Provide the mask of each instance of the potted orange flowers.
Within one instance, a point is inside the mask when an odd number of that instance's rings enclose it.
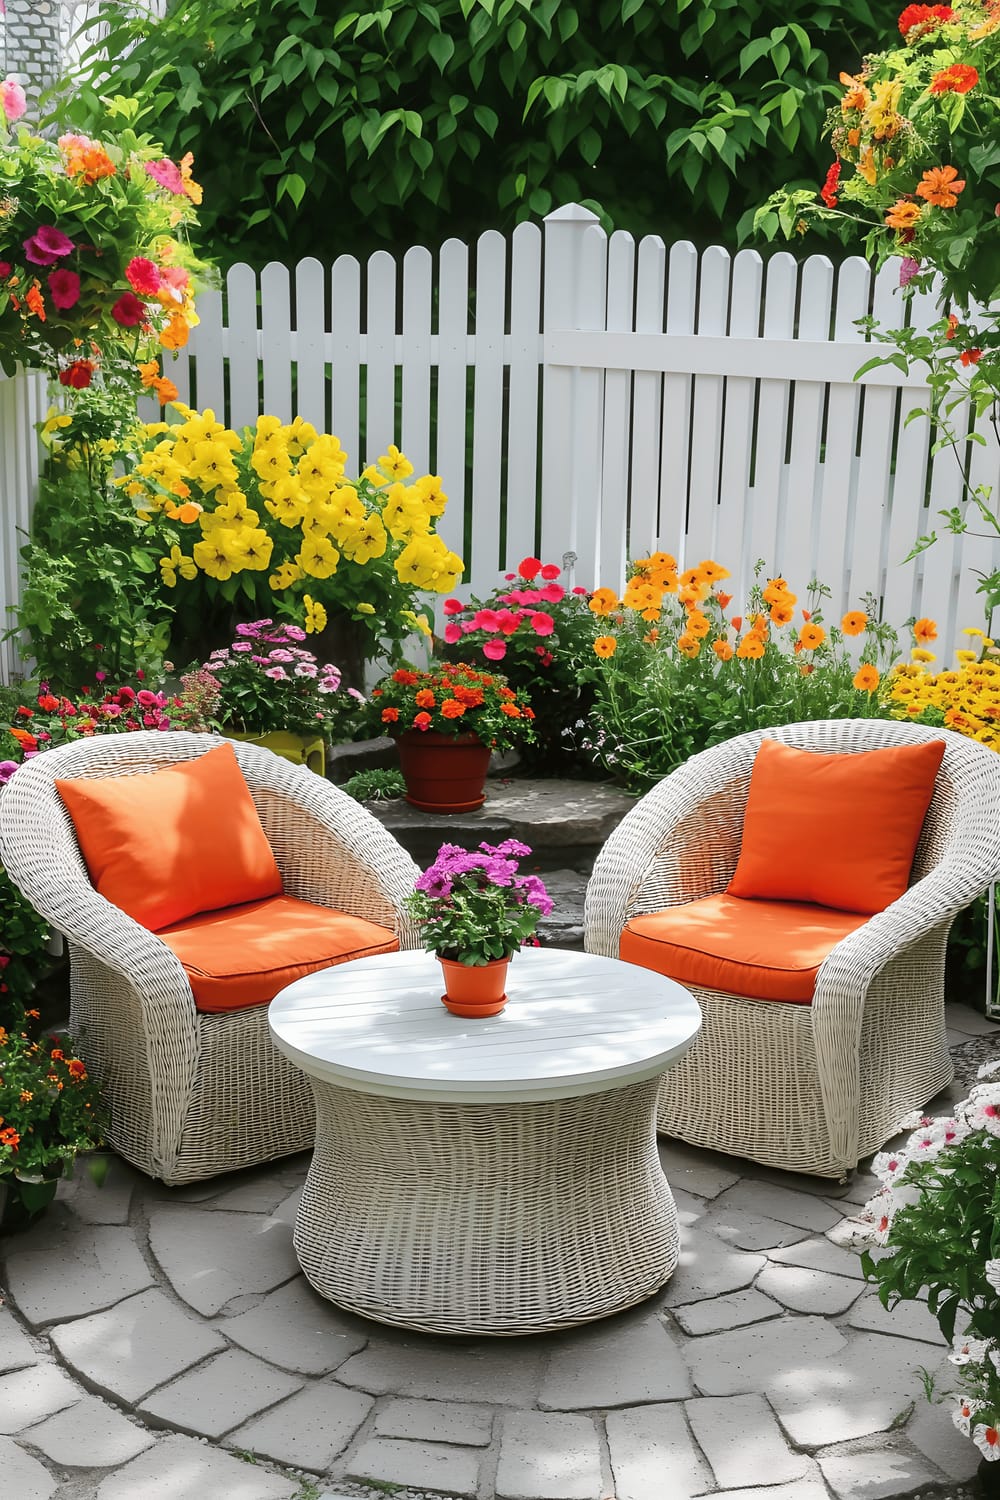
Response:
[[[478,671],[465,663],[453,663],[423,672],[403,666],[386,677],[370,694],[378,727],[396,740],[402,772],[407,785],[406,799],[415,807],[438,813],[471,811],[482,805],[490,754],[534,740],[533,712],[525,697],[511,689],[503,677]]]

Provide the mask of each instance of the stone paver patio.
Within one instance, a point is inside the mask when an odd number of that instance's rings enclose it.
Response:
[[[919,1371],[930,1371],[947,1390],[951,1369],[934,1320],[912,1303],[887,1313],[862,1278],[858,1257],[842,1246],[844,1218],[875,1189],[864,1172],[846,1187],[782,1174],[677,1144],[660,1144],[684,1227],[681,1264],[662,1293],[627,1314],[560,1334],[496,1341],[446,1340],[389,1329],[341,1312],[312,1292],[297,1269],[290,1236],[307,1156],[184,1189],[164,1189],[116,1161],[102,1189],[83,1176],[62,1185],[55,1208],[29,1231],[0,1244],[0,1494],[9,1500],[329,1500],[351,1479],[483,1500],[680,1500],[723,1494],[730,1500],[891,1500],[916,1492],[946,1495],[975,1471],[980,1454],[952,1426],[948,1407],[926,1403]],[[996,1028],[965,1007],[948,1008],[953,1044]]]

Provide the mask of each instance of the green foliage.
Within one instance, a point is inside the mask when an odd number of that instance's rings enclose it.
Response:
[[[405,780],[399,771],[388,769],[368,769],[356,773],[344,783],[343,790],[351,797],[361,802],[387,800],[400,797],[406,792]]]
[[[0,1027],[11,1028],[21,1025],[23,1008],[30,1000],[46,957],[49,927],[12,883],[4,870],[0,866],[0,909],[3,913],[3,935],[0,941]]]
[[[16,630],[25,632],[41,676],[60,692],[75,694],[82,685],[92,683],[96,669],[118,680],[158,667],[168,640],[170,611],[150,585],[159,553],[131,504],[110,481],[110,454],[128,420],[121,399],[95,388],[78,396],[72,417],[51,414],[42,431],[50,449],[32,518],[31,539],[21,551],[27,570],[21,601],[16,611]]]
[[[878,36],[865,0],[575,0],[274,0],[263,8],[240,0],[191,0],[155,24],[111,3],[94,19],[111,23],[110,37],[90,54],[59,114],[62,121],[92,129],[103,113],[99,93],[132,94],[176,153],[192,150],[206,191],[201,223],[222,256],[260,261],[314,252],[324,257],[419,240],[432,244],[543,215],[564,202],[579,201],[599,212],[606,224],[671,237],[727,234],[780,176],[816,178],[825,155],[819,137],[836,66],[853,67]],[[108,77],[103,46],[116,61]]]

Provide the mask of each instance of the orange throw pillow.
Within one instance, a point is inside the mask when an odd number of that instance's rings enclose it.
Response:
[[[871,914],[883,910],[907,890],[914,855],[945,748],[944,740],[848,754],[832,754],[801,750],[770,739],[762,740],[752,770],[740,856],[727,894],[741,898],[804,902],[841,910]]]
[[[142,925],[154,931],[198,913],[261,899],[282,892],[281,876],[231,745],[223,744],[198,757],[152,773],[91,779],[56,779],[56,788],[74,823],[77,838],[92,881],[98,892]]]

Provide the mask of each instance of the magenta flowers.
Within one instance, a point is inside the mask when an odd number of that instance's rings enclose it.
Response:
[[[424,946],[438,956],[474,966],[509,957],[527,943],[533,941],[539,918],[552,912],[553,904],[539,875],[519,873],[519,861],[532,854],[529,846],[510,838],[495,847],[484,842],[473,852],[453,844],[442,844],[433,864],[416,880],[414,893],[406,905],[421,926]]]
[[[49,293],[53,305],[57,310],[64,311],[73,308],[80,299],[81,281],[79,275],[67,269],[62,268],[53,271],[47,278]]]
[[[34,234],[23,242],[26,259],[31,263],[42,266],[53,266],[62,258],[71,253],[75,248],[74,242],[54,226],[40,225]]]

